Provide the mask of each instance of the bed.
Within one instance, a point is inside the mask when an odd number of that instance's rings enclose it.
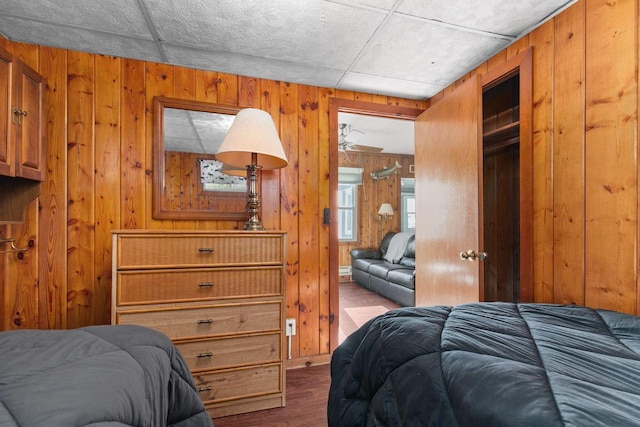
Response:
[[[557,426],[621,426],[640,425],[640,317],[579,306],[538,304],[476,303],[452,307],[442,306],[398,309],[374,318],[351,335],[335,350],[331,362],[331,383],[327,410],[329,426]]]
[[[182,357],[167,337],[153,330],[133,325],[102,325],[70,330],[29,330],[0,332],[0,426],[60,426],[174,426],[178,427],[213,426],[211,419],[207,414]]]

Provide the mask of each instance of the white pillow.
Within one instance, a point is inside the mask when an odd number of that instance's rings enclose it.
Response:
[[[390,242],[386,253],[383,258],[387,261],[391,263],[398,263],[402,257],[406,248],[408,240],[413,233],[409,232],[399,232],[393,236]]]

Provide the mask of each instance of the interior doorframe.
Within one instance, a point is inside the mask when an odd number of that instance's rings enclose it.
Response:
[[[417,116],[424,111],[422,109],[352,100],[331,98],[329,102],[329,140],[330,144],[329,155],[329,192],[330,196],[329,207],[330,230],[329,245],[329,299],[330,327],[329,336],[331,353],[338,346],[339,336],[339,251],[337,215],[338,165],[338,113],[341,112],[380,117],[409,120],[414,121]]]
[[[519,161],[520,175],[520,199],[519,203],[520,215],[520,302],[533,302],[534,256],[533,217],[533,183],[534,179],[533,170],[533,78],[532,59],[533,47],[529,47],[489,71],[481,76],[481,84],[483,92],[519,72],[520,110],[520,139],[519,143],[520,157]],[[484,289],[480,289],[480,295],[484,294]]]

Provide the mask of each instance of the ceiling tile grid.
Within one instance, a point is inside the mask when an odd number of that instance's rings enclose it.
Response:
[[[429,98],[457,79],[542,22],[575,2],[575,0],[393,0],[198,0],[3,0],[0,4],[0,34],[10,40],[107,55],[159,62],[248,76],[415,99]]]

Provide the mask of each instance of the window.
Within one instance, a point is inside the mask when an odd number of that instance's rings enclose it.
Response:
[[[401,178],[401,211],[402,231],[415,231],[416,225],[416,214],[415,191],[415,178]]]
[[[338,174],[338,237],[339,241],[357,241],[357,185],[362,184],[362,180],[363,168],[339,167]]]
[[[402,195],[402,231],[415,231],[416,225],[416,212],[415,195]]]
[[[357,240],[357,235],[356,231],[357,223],[357,184],[342,183],[338,183],[338,229],[339,227],[338,237],[339,241],[353,241]]]

